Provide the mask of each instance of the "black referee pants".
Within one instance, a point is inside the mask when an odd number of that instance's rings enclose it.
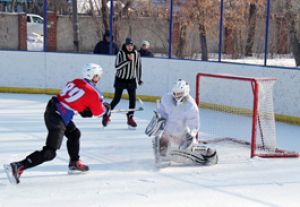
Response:
[[[127,91],[129,96],[129,109],[134,109],[136,106],[136,88],[126,88]],[[124,88],[115,88],[114,98],[113,99],[110,105],[111,105],[111,109],[114,109],[116,105],[120,102]],[[129,114],[127,115],[132,115],[135,113],[132,111],[127,113]]]

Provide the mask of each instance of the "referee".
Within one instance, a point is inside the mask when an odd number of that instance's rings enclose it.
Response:
[[[114,85],[115,90],[113,99],[110,104],[112,110],[118,104],[121,98],[124,89],[126,89],[128,93],[129,97],[129,109],[134,109],[136,106],[136,93],[137,85],[141,85],[143,83],[142,78],[142,69],[140,55],[136,49],[133,40],[129,37],[127,37],[124,44],[123,43],[121,50],[117,54],[115,62],[115,69],[116,69]],[[132,111],[127,113],[127,122],[128,126],[134,128],[138,126],[134,119],[134,112]],[[103,116],[102,124],[105,128],[110,121],[110,116]]]

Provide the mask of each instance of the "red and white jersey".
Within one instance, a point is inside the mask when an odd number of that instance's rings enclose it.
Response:
[[[77,111],[77,112],[81,112],[87,108],[89,108],[93,115],[96,116],[100,116],[104,114],[105,110],[105,108],[102,103],[103,99],[101,92],[91,83],[83,79],[75,79],[75,80],[68,82],[59,95],[57,95],[57,98],[62,105],[68,110]]]

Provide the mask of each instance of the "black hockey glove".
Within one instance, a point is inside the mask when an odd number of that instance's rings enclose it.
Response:
[[[105,108],[105,112],[103,116],[110,116],[111,114],[111,107],[109,103],[105,102],[103,104]]]
[[[138,85],[142,85],[143,83],[142,79],[141,81],[140,79],[138,82]]]
[[[87,108],[80,112],[78,113],[84,118],[89,118],[93,116],[93,115],[89,108],[87,106]]]

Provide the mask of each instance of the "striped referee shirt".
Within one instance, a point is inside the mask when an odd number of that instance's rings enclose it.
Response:
[[[116,76],[117,77],[121,79],[125,79],[127,80],[134,79],[141,80],[142,76],[142,69],[140,55],[135,49],[131,54],[134,54],[134,61],[130,61],[127,56],[126,52],[122,50],[120,50],[117,55],[116,58],[115,62]]]

